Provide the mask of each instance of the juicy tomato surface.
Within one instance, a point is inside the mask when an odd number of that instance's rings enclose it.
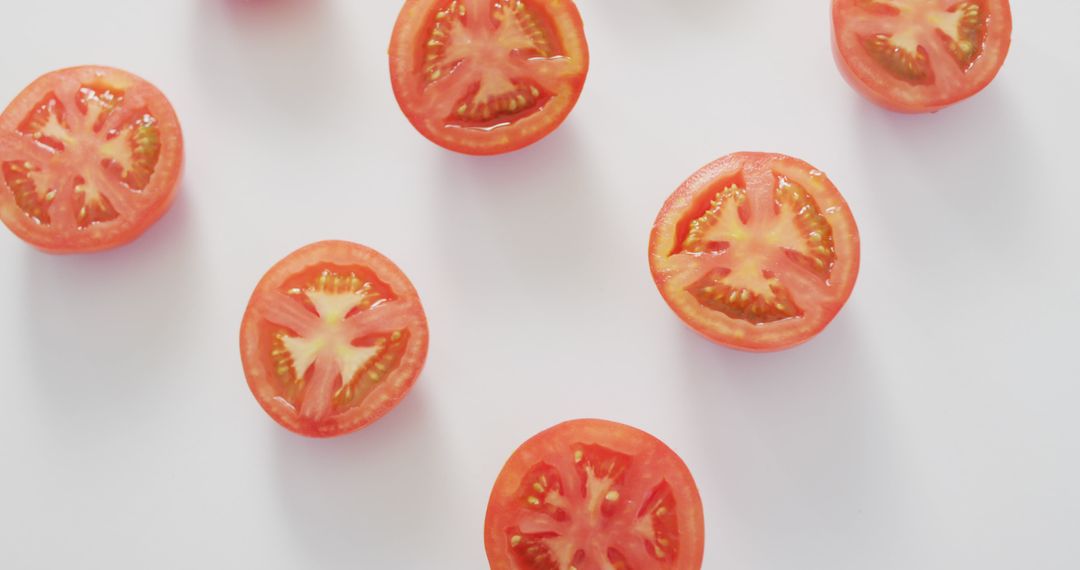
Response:
[[[630,426],[603,420],[575,420],[560,424],[530,438],[513,453],[499,475],[490,497],[485,524],[485,547],[492,570],[700,570],[704,551],[704,522],[700,496],[689,470],[677,454],[653,436]]]
[[[298,249],[273,266],[258,283],[243,316],[240,337],[241,356],[249,387],[266,412],[282,426],[305,436],[330,437],[354,431],[378,419],[396,405],[412,387],[425,362],[428,345],[428,329],[425,314],[415,289],[401,270],[383,255],[362,245],[341,241],[323,241]]]
[[[172,106],[160,91],[143,79],[121,70],[94,65],[57,70],[37,79],[16,96],[0,116],[0,220],[21,239],[45,251],[56,253],[88,252],[111,248],[129,242],[141,234],[167,210],[175,195],[182,169],[183,145],[180,126]]]
[[[582,21],[575,4],[569,0],[406,0],[395,26],[389,50],[392,86],[398,102],[406,117],[423,136],[448,149],[468,154],[487,155],[517,150],[542,138],[561,124],[578,100],[588,71],[589,57]]]
[[[858,274],[860,249],[858,229],[848,205],[826,175],[802,161],[779,154],[737,153],[722,158],[700,169],[671,195],[659,213],[651,234],[649,249],[650,267],[657,287],[667,303],[687,324],[713,341],[735,348],[753,351],[777,350],[800,344],[818,333],[831,321],[849,297]]]
[[[974,95],[988,85],[1001,68],[1010,46],[1012,25],[1009,0],[833,0],[832,11],[834,56],[843,75],[854,88],[875,103],[892,110],[911,113],[932,112]]]

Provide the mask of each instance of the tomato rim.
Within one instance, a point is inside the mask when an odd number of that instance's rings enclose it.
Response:
[[[511,125],[489,130],[466,128],[450,129],[437,123],[445,123],[445,118],[430,116],[425,106],[415,102],[425,101],[424,86],[418,86],[416,63],[418,57],[416,45],[427,31],[436,11],[448,3],[444,0],[406,0],[394,26],[388,51],[391,83],[395,99],[409,123],[423,136],[437,145],[451,151],[468,155],[485,156],[509,153],[529,146],[549,135],[563,124],[578,102],[589,70],[589,52],[582,19],[573,0],[540,0],[535,6],[546,14],[568,55],[566,59],[574,63],[573,73],[559,80],[559,84],[541,110],[514,120]]]
[[[96,223],[84,229],[70,228],[61,234],[53,230],[53,226],[40,224],[16,206],[8,185],[0,180],[0,219],[18,238],[44,252],[56,254],[91,253],[111,249],[130,243],[140,236],[167,212],[177,196],[184,163],[183,135],[179,120],[170,101],[156,86],[136,74],[117,68],[98,65],[80,65],[55,70],[40,76],[20,91],[0,115],[0,153],[20,152],[18,156],[40,161],[42,156],[65,164],[63,153],[48,155],[39,150],[28,153],[19,149],[26,148],[24,135],[14,132],[16,128],[45,97],[61,85],[87,84],[95,81],[118,82],[130,93],[145,98],[145,106],[156,119],[161,141],[161,151],[147,187],[128,198],[139,205],[134,218],[123,215],[103,223]]]
[[[722,157],[702,167],[681,184],[666,200],[655,220],[649,238],[649,264],[654,283],[665,302],[684,324],[711,341],[735,349],[751,352],[771,352],[795,347],[815,337],[831,323],[849,299],[857,280],[861,260],[860,241],[857,224],[847,202],[825,174],[804,161],[783,154],[756,152],[736,152]],[[697,207],[721,181],[741,176],[748,162],[760,169],[769,169],[774,184],[778,175],[775,169],[780,164],[784,175],[792,177],[818,200],[831,205],[821,209],[836,208],[836,215],[829,220],[833,228],[840,222],[840,236],[836,270],[830,278],[839,285],[824,302],[811,305],[818,317],[812,321],[803,317],[756,325],[733,318],[704,306],[686,290],[667,290],[674,285],[671,278],[676,269],[667,261],[679,244],[679,226],[687,220],[688,209]]]
[[[679,496],[678,519],[679,526],[680,556],[672,570],[699,570],[703,562],[705,545],[704,512],[699,490],[689,468],[679,455],[660,439],[641,429],[625,424],[603,419],[586,418],[565,421],[533,435],[517,447],[505,462],[492,487],[485,516],[484,542],[490,568],[494,570],[521,570],[525,568],[516,564],[506,542],[505,529],[519,521],[510,510],[523,480],[534,466],[552,459],[552,454],[562,454],[560,473],[570,472],[572,464],[566,455],[574,443],[597,444],[637,458],[640,453],[648,453],[646,464],[652,467],[655,462],[667,468],[659,479],[678,491]]]
[[[965,71],[962,77],[967,79],[971,71],[977,71],[973,81],[963,83],[963,89],[941,93],[936,96],[905,100],[896,95],[912,89],[900,80],[890,77],[864,54],[860,45],[840,30],[844,29],[845,15],[856,8],[850,5],[852,0],[833,0],[831,8],[831,48],[836,65],[845,81],[858,93],[875,104],[891,111],[908,114],[933,113],[970,98],[984,90],[996,78],[1004,64],[1011,46],[1012,18],[1009,0],[985,0],[993,5],[987,37],[984,42],[989,51],[980,56],[971,70]]]
[[[269,268],[254,288],[242,318],[239,337],[241,361],[249,389],[264,411],[276,422],[290,431],[307,437],[328,438],[355,432],[379,420],[399,404],[412,389],[423,369],[428,352],[429,334],[427,319],[417,292],[406,275],[393,261],[370,247],[342,240],[325,240],[306,245],[290,253]],[[312,268],[332,266],[365,266],[393,290],[396,299],[415,304],[416,311],[411,313],[408,344],[399,364],[367,398],[378,396],[380,401],[353,406],[345,412],[328,416],[317,425],[300,416],[296,408],[283,400],[273,383],[271,365],[267,365],[260,327],[271,321],[267,316],[263,296],[281,288],[287,280]]]

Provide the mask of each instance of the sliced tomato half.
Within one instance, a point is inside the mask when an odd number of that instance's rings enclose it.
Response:
[[[825,175],[805,162],[779,154],[735,153],[703,167],[674,192],[661,209],[651,233],[649,259],[654,281],[667,304],[690,326],[713,341],[736,348],[755,351],[777,350],[797,345],[817,334],[831,321],[850,296],[858,274],[860,250],[858,229],[847,203]]]
[[[0,219],[16,236],[41,249],[56,253],[88,252],[115,247],[135,239],[165,212],[173,200],[182,170],[183,148],[181,129],[173,108],[163,94],[145,80],[121,70],[93,65],[53,71],[35,80],[16,97],[0,117]]]
[[[439,145],[458,152],[482,155],[502,153],[522,148],[546,136],[563,122],[578,100],[588,71],[589,55],[581,18],[572,0],[407,0],[398,17],[389,49],[391,78],[395,96],[406,117],[422,135]]]
[[[401,270],[383,255],[362,245],[341,241],[323,241],[301,248],[274,265],[257,285],[243,317],[240,336],[241,356],[249,387],[266,412],[284,427],[306,436],[327,437],[352,432],[375,421],[396,405],[412,387],[425,361],[428,344],[427,320],[416,291]]]
[[[485,544],[491,570],[700,570],[704,551],[704,521],[701,500],[691,473],[678,455],[658,439],[634,427],[603,420],[574,420],[557,425],[532,437],[516,450],[502,469],[491,493],[485,523]]]
[[[832,9],[834,54],[841,73],[857,91],[881,106],[901,112],[932,112],[974,95],[988,85],[1002,66],[1010,46],[1012,25],[1009,0],[833,0]]]

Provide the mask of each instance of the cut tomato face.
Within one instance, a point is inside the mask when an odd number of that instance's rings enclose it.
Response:
[[[544,137],[562,123],[578,100],[588,69],[588,50],[580,15],[571,0],[407,0],[398,17],[389,49],[391,77],[395,97],[404,113],[418,131],[436,144],[458,152],[481,155],[496,154],[519,149]]]
[[[282,426],[305,436],[328,437],[350,432],[370,424],[394,407],[412,387],[426,359],[428,343],[427,321],[417,293],[405,275],[390,260],[366,246],[340,241],[323,241],[301,248],[273,266],[257,285],[243,318],[240,337],[242,360],[249,387],[266,412]]]
[[[490,497],[485,524],[485,544],[491,570],[700,570],[704,551],[704,522],[700,497],[691,473],[675,452],[653,436],[630,426],[602,420],[578,420],[562,423],[531,438],[514,452],[499,475]]]
[[[0,116],[0,220],[21,239],[45,251],[56,253],[88,252],[111,248],[128,242],[140,235],[167,210],[175,195],[182,168],[183,146],[179,121],[166,97],[147,81],[125,71],[104,67],[84,66],[56,71],[42,76],[21,92]]]
[[[910,113],[932,112],[974,95],[988,85],[1002,66],[1010,46],[1012,25],[1009,0],[833,0],[832,8],[834,53],[839,69],[850,84],[867,98],[888,109]]]
[[[736,153],[717,160],[694,174],[665,203],[652,230],[649,256],[651,270],[658,289],[668,304],[688,325],[715,342],[745,350],[762,351],[783,349],[804,342],[819,332],[832,320],[851,294],[858,273],[860,249],[856,223],[843,197],[823,173],[799,160],[778,154]]]

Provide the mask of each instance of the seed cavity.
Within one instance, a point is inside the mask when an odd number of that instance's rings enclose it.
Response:
[[[707,237],[711,228],[722,225],[727,229],[732,229],[742,225],[745,221],[745,217],[740,211],[747,205],[747,191],[733,183],[717,193],[711,200],[705,212],[699,217],[690,222],[688,233],[682,244],[682,251],[693,253],[720,252],[727,248],[731,244],[726,241],[709,241]]]
[[[536,85],[520,79],[504,89],[483,97],[480,93],[484,87],[481,81],[476,83],[458,103],[449,122],[460,124],[493,124],[501,122],[511,117],[538,110],[550,97]]]
[[[125,185],[132,190],[140,191],[147,187],[153,174],[160,156],[161,145],[160,134],[156,118],[148,112],[140,112],[130,123],[108,132],[105,142],[101,145],[102,167],[120,180]]]
[[[425,43],[425,52],[423,73],[427,83],[434,82],[449,74],[456,65],[460,63],[460,53],[452,52],[448,49],[451,43],[464,41],[464,22],[467,12],[464,0],[453,0],[436,13],[431,33]]]
[[[575,465],[581,485],[578,491],[584,500],[586,510],[593,518],[610,517],[618,510],[620,494],[618,490],[633,462],[633,457],[600,445],[579,443],[571,447],[582,452],[583,460]]]
[[[869,55],[891,75],[905,82],[915,85],[928,85],[935,81],[928,54],[924,47],[908,45],[907,41],[902,42],[887,34],[874,34],[860,38],[862,45]]]
[[[103,194],[102,189],[88,182],[81,176],[76,176],[74,183],[76,214],[76,222],[79,228],[86,228],[93,224],[115,219],[120,216],[107,197]]]
[[[548,463],[538,463],[532,467],[523,479],[516,496],[518,496],[526,508],[543,513],[558,521],[566,520],[569,516],[565,510],[569,503],[565,498],[562,480],[558,471]]]
[[[670,484],[665,480],[660,483],[653,488],[644,502],[638,514],[639,521],[635,529],[645,542],[649,552],[659,560],[672,560],[678,558],[679,548],[679,528],[676,510],[677,506],[674,494]]]
[[[509,545],[513,556],[517,562],[515,568],[534,570],[563,570],[556,558],[549,541],[557,537],[556,533],[524,533],[517,527],[513,527],[506,530]]]
[[[349,378],[343,378],[342,386],[334,396],[335,403],[341,406],[346,406],[361,400],[377,385],[385,380],[389,374],[399,366],[407,347],[408,334],[401,331],[396,331],[388,337],[381,337],[375,340],[376,352]]]
[[[607,557],[611,568],[630,570],[629,560],[627,558],[617,547],[609,547],[606,552]]]
[[[93,131],[100,132],[107,120],[124,101],[124,91],[105,84],[90,84],[81,86],[76,97],[76,108],[87,117]]]
[[[761,276],[767,286],[767,290],[760,292],[749,287],[727,282],[732,272],[727,269],[722,268],[711,271],[688,287],[687,291],[703,305],[734,319],[743,320],[756,325],[764,324],[801,316],[805,314],[792,298],[788,289],[782,285],[776,277],[766,271],[762,271]]]
[[[511,51],[525,51],[527,56],[545,58],[552,57],[554,50],[552,44],[552,40],[544,30],[536,13],[529,8],[526,2],[519,0],[500,0],[493,3],[492,17],[495,21],[499,31],[499,37],[502,44]]]
[[[23,121],[18,127],[17,131],[32,138],[35,142],[54,152],[64,151],[65,145],[74,142],[69,132],[67,117],[67,110],[55,93],[51,92],[46,94],[40,102],[34,106]]]
[[[956,14],[956,29],[955,34],[947,34],[949,42],[949,51],[957,65],[964,71],[969,69],[981,54],[988,29],[988,23],[989,13],[977,2],[964,2],[952,8],[950,12]]]
[[[49,209],[56,195],[56,189],[49,186],[46,178],[41,169],[32,163],[19,161],[5,161],[0,166],[4,182],[9,191],[13,193],[16,205],[25,213],[38,223],[44,225],[49,225],[52,221],[49,213]]]
[[[832,227],[814,198],[800,185],[783,176],[779,176],[774,198],[777,211],[783,214],[788,212],[803,242],[794,247],[785,247],[785,254],[793,261],[824,281],[829,279],[837,258]]]

